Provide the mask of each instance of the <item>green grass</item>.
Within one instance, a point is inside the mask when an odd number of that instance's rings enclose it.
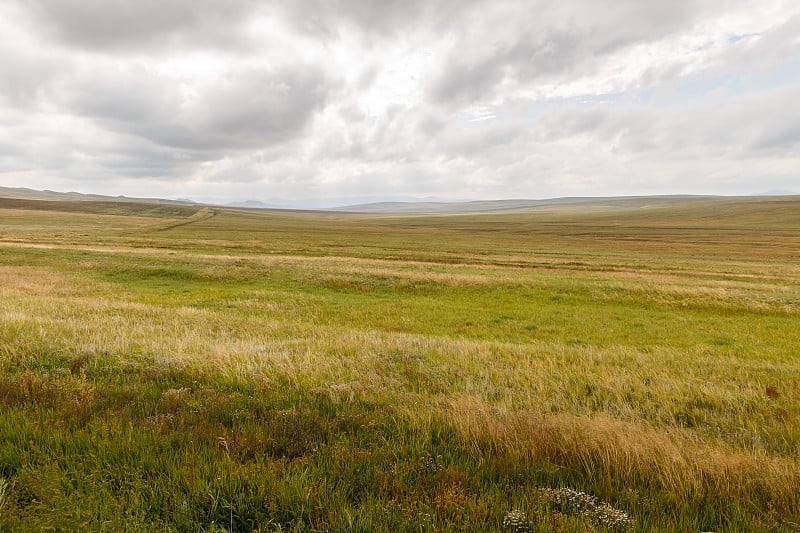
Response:
[[[466,215],[351,215],[158,206],[126,202],[118,206],[33,201],[0,207],[0,531],[514,531],[503,521],[514,508],[525,513],[523,526],[533,531],[796,531],[800,522],[800,386],[800,199],[780,198],[678,202],[647,209],[628,203]],[[631,527],[606,527],[587,508],[554,499],[558,487],[578,490],[632,517]]]

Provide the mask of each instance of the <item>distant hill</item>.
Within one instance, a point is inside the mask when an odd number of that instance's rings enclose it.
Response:
[[[688,195],[597,197],[568,197],[548,199],[516,199],[473,201],[435,201],[431,200],[379,202],[344,205],[340,207],[322,208],[302,207],[303,201],[298,201],[292,206],[252,200],[239,201],[226,204],[211,204],[184,199],[137,198],[122,196],[110,196],[72,192],[40,191],[27,188],[0,187],[0,199],[7,208],[11,201],[64,202],[76,204],[97,203],[96,209],[104,211],[111,209],[110,204],[118,205],[124,212],[127,208],[123,204],[138,204],[199,208],[205,205],[215,205],[219,207],[287,211],[305,211],[371,214],[457,214],[529,211],[604,211],[617,209],[660,208],[675,206],[700,205],[705,202],[717,204],[724,200],[788,197],[792,195],[777,191],[744,197]],[[73,209],[81,209],[77,204]]]
[[[137,198],[122,196],[111,196],[91,194],[86,194],[75,192],[59,192],[47,190],[41,191],[25,188],[13,188],[0,186],[0,197],[7,198],[26,200],[64,201],[121,202],[126,202],[156,204],[169,204],[192,205],[197,203],[190,200],[172,200],[156,198]]]
[[[345,212],[383,214],[426,214],[471,213],[554,208],[574,208],[578,207],[598,209],[604,206],[621,208],[626,207],[662,207],[666,206],[726,199],[731,197],[714,196],[668,195],[663,196],[599,197],[570,197],[550,199],[523,199],[461,202],[383,202],[343,206],[330,209]]]
[[[254,208],[261,209],[277,207],[257,200],[248,200],[246,201],[242,201],[232,202],[225,205],[229,207]]]

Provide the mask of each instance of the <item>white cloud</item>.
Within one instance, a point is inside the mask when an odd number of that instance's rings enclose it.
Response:
[[[771,189],[796,189],[800,136],[796,101],[800,94],[800,7],[778,0],[760,2],[685,0],[657,5],[633,0],[603,4],[588,0],[553,2],[494,1],[374,2],[359,0],[276,2],[237,0],[231,3],[73,0],[22,0],[0,3],[0,169],[0,184],[135,195],[158,194],[225,201],[257,198],[328,199],[347,197],[439,196],[464,198],[693,192],[735,194]]]

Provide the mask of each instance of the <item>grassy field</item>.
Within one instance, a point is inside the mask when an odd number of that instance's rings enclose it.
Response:
[[[650,206],[621,201],[469,215],[368,215],[242,210],[158,204],[0,200],[0,531],[725,531],[800,531],[800,197],[679,202]]]

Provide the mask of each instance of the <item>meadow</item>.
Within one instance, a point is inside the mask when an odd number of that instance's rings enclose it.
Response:
[[[0,531],[522,531],[547,532],[634,531],[800,531],[800,197],[781,198],[620,200],[482,213],[404,215],[254,210],[127,202],[0,199]]]

